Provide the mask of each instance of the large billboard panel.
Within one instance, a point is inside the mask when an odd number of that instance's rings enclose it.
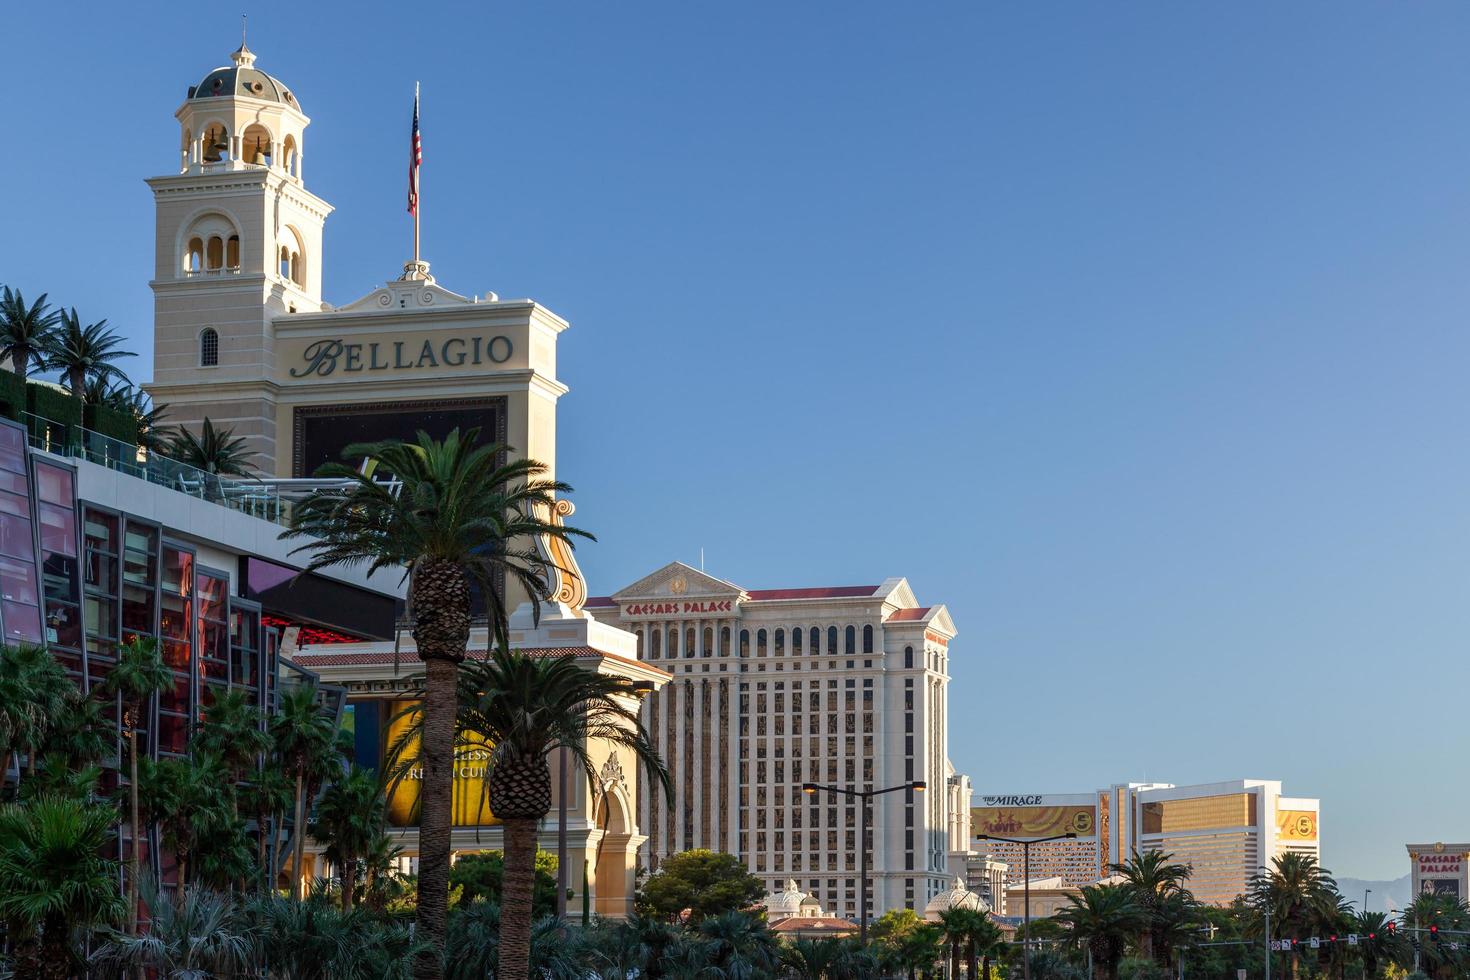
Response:
[[[1294,841],[1318,841],[1318,815],[1317,811],[1295,810],[1278,810],[1276,816],[1278,839]]]
[[[486,779],[491,746],[477,738],[463,738],[455,747],[451,803],[453,826],[488,826],[500,823],[490,812],[486,795]],[[422,774],[417,767],[400,763],[401,774],[388,785],[387,822],[394,827],[417,827]],[[402,741],[404,743],[396,758],[410,762],[418,758],[418,739],[412,728],[416,718],[414,701],[396,701],[391,704],[387,734],[386,747],[390,752]]]
[[[1096,804],[1081,805],[1075,804],[1047,805],[1043,802],[1031,803],[1031,800],[1044,801],[1046,797],[1020,797],[1012,798],[983,796],[978,799],[983,803],[993,800],[1014,799],[1026,801],[1024,805],[985,805],[972,807],[972,833],[1019,838],[1047,837],[1073,833],[1080,837],[1092,837],[1096,831]]]

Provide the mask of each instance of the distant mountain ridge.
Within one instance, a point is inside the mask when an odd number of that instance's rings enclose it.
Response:
[[[1389,881],[1368,880],[1344,877],[1336,877],[1340,893],[1357,909],[1362,907],[1365,889],[1372,889],[1368,898],[1368,911],[1391,913],[1397,912],[1409,904],[1411,889],[1411,878],[1408,873],[1400,878]]]

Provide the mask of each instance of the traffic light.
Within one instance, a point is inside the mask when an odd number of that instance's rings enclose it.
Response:
[[[1432,924],[1429,928],[1429,931],[1432,937],[1437,937],[1438,929],[1437,925]]]
[[[1375,940],[1376,938],[1376,934],[1371,932],[1368,935],[1368,939],[1371,940]]]
[[[1391,936],[1396,933],[1396,923],[1392,921],[1387,923],[1387,928]]]

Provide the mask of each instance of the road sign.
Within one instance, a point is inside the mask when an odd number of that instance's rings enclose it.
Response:
[[[1358,944],[1359,938],[1357,934],[1348,934],[1348,944],[1351,946],[1355,946]]]
[[[1310,948],[1315,949],[1320,948],[1320,942],[1319,938],[1314,936],[1310,938],[1309,942]]]

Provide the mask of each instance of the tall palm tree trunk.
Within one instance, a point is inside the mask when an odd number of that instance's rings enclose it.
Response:
[[[991,980],[991,971],[990,967],[991,959],[987,953],[982,959],[982,976],[983,980]]]
[[[79,399],[83,399],[85,392],[85,373],[83,368],[79,366],[68,369],[67,373],[71,390],[73,396]]]
[[[976,980],[977,949],[977,945],[973,937],[967,942],[966,955],[966,973],[968,980]]]
[[[303,866],[304,862],[305,806],[304,774],[300,765],[297,765],[294,806],[292,892],[293,899],[299,901],[303,898],[304,875]]]
[[[138,784],[137,733],[135,724],[129,723],[130,781],[129,787],[130,809],[129,885],[128,890],[129,914],[129,935],[138,935],[139,915],[139,881],[141,864],[139,858],[140,828],[140,808]]]
[[[507,818],[503,823],[505,834],[504,868],[501,916],[500,980],[527,980],[530,945],[537,821],[528,817]]]
[[[13,371],[20,378],[23,383],[26,380],[29,357],[28,353],[17,350],[11,356]]]
[[[458,668],[455,660],[435,656],[425,661],[425,692],[423,704],[423,730],[419,756],[422,769],[419,832],[419,868],[416,922],[417,935],[431,944],[415,964],[415,977],[419,980],[438,980],[442,976],[447,907],[452,819],[453,758]],[[508,886],[510,855],[506,854],[506,874]],[[502,939],[501,962],[505,963],[505,943]]]
[[[354,895],[357,873],[357,861],[354,855],[344,855],[341,874],[342,882],[342,908],[346,911],[351,911],[354,906]]]
[[[69,980],[73,976],[72,967],[72,954],[68,924],[61,915],[51,914],[45,917],[42,928],[40,972],[36,975],[45,980]]]

